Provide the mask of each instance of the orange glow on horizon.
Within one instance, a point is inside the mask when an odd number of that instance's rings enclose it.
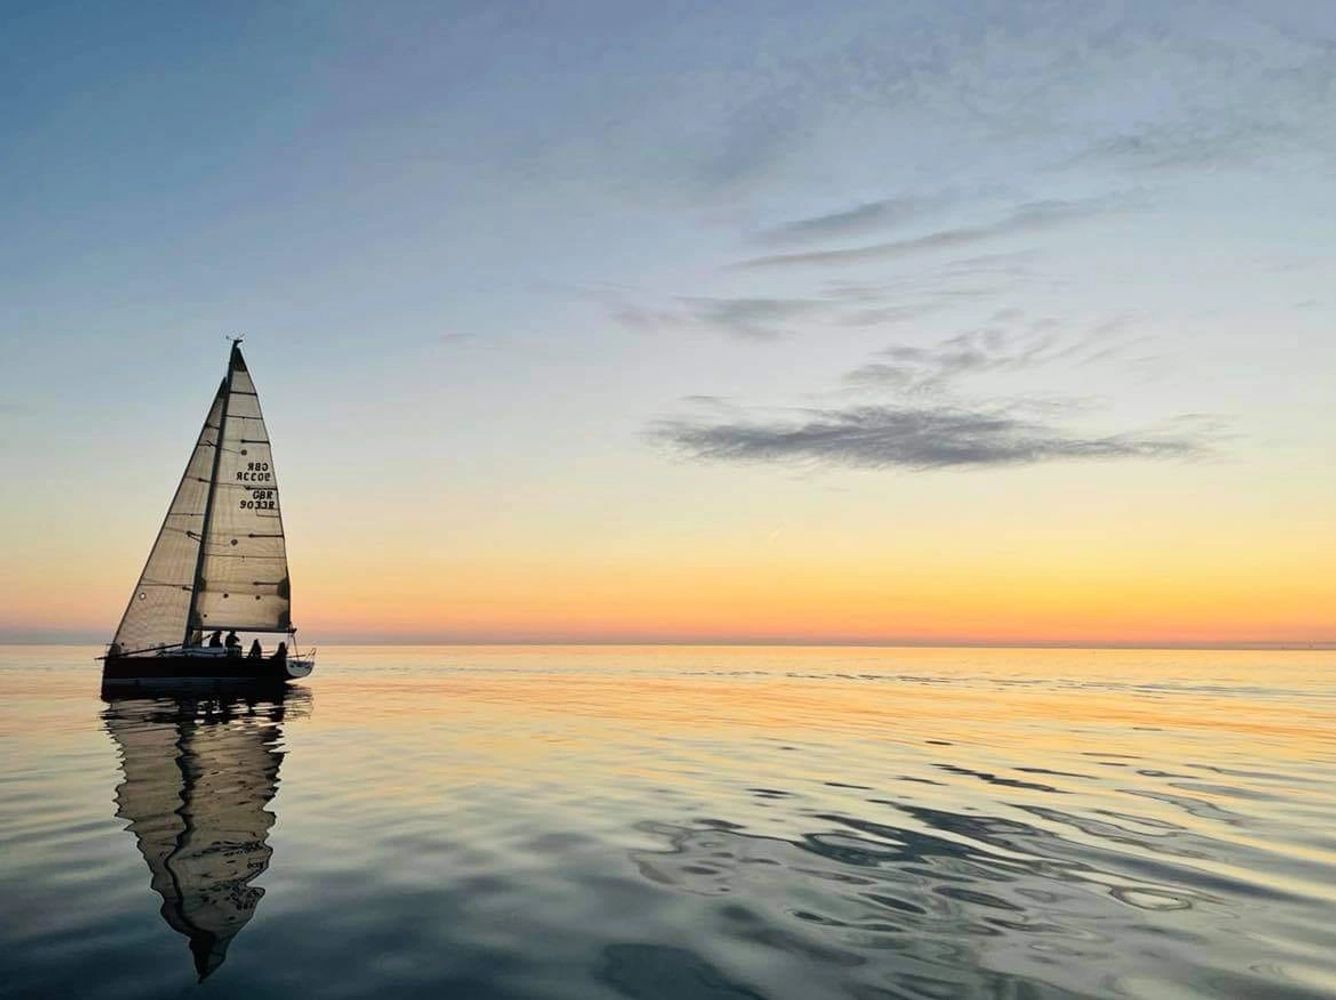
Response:
[[[326,576],[309,586],[302,618],[309,633],[362,634],[384,638],[433,636],[526,641],[731,641],[1134,644],[1322,642],[1334,634],[1320,610],[1336,603],[1336,588],[1325,576],[1299,574],[1293,565],[1254,566],[1247,576],[1219,574],[1211,566],[1148,574],[1136,566],[1105,563],[1068,574],[1065,566],[1032,562],[1002,568],[969,563],[903,574],[888,567],[775,560],[765,565],[570,566],[564,574],[543,566],[499,562],[456,566],[452,572],[428,576],[367,573],[379,586],[344,591]]]
[[[673,528],[628,540],[568,522],[566,535],[542,535],[540,522],[517,520],[503,532],[433,536],[410,525],[390,524],[369,547],[328,541],[343,536],[338,525],[301,521],[291,548],[295,619],[305,641],[574,642],[722,642],[1136,645],[1329,644],[1336,640],[1336,582],[1313,553],[1336,547],[1316,525],[1273,521],[1266,536],[1248,536],[1222,517],[1166,520],[1158,532],[1143,525],[1115,533],[1108,518],[1087,523],[1079,512],[1040,526],[997,519],[962,523],[951,536],[923,516],[924,529],[868,534],[846,529],[833,518],[774,539],[722,526],[712,534]],[[10,586],[0,628],[68,630],[109,637],[121,613],[147,540],[127,531],[114,535],[115,549],[90,560],[74,538],[67,553],[44,551],[12,562],[41,568]]]

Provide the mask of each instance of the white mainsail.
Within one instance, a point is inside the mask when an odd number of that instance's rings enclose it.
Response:
[[[290,631],[290,594],[285,542],[270,443],[255,388],[238,346],[234,345],[229,366],[228,391],[220,455],[215,469],[213,506],[204,537],[202,566],[198,578],[193,629],[227,629],[282,632]]]
[[[184,474],[113,642],[126,654],[190,642],[203,630],[290,632],[290,588],[278,492],[269,440],[256,392],[237,343],[233,344],[227,374],[216,396]]]

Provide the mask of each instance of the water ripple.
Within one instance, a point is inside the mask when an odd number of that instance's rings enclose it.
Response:
[[[434,997],[675,1000],[699,998],[895,1000],[968,997],[1336,997],[1336,791],[1331,783],[1336,687],[1310,654],[1146,654],[1072,651],[471,649],[335,650],[310,691],[277,698],[97,701],[81,651],[3,651],[0,665],[0,876],[0,960],[3,996],[168,997],[190,988],[215,996]]]

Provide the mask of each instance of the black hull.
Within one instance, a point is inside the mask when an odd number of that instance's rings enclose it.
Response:
[[[243,682],[282,684],[292,678],[287,662],[241,657],[208,657],[177,655],[124,657],[110,656],[104,660],[102,680],[104,684],[152,684],[156,686],[174,683],[223,682],[230,683]]]

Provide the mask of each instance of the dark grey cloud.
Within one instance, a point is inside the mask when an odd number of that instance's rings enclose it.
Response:
[[[1158,459],[1193,459],[1210,453],[1210,436],[1186,426],[1172,433],[1126,433],[1096,436],[1084,435],[1038,419],[1024,418],[1008,408],[978,409],[950,406],[860,406],[837,409],[808,410],[798,419],[707,421],[668,420],[652,426],[648,436],[695,459],[723,462],[797,464],[873,469],[903,469],[917,471],[952,468],[1014,466],[1056,461]]]
[[[746,268],[768,268],[798,265],[838,265],[909,256],[927,251],[958,249],[999,237],[1040,231],[1108,212],[1125,199],[1109,196],[1074,200],[1051,199],[1030,202],[1018,206],[1005,216],[992,222],[941,229],[921,236],[839,249],[771,254],[746,259],[735,266]]]

